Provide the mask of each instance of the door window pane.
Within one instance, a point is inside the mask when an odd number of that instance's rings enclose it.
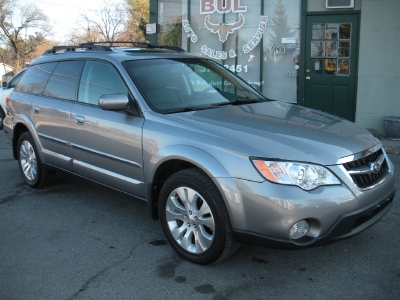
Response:
[[[325,43],[325,57],[334,57],[336,58],[337,56],[336,41],[330,42],[332,41],[326,42]]]
[[[98,105],[98,101],[101,96],[109,94],[127,94],[127,89],[124,83],[119,74],[114,67],[107,63],[96,61],[87,61],[85,65],[83,70],[79,88],[78,101],[94,105]]]
[[[338,24],[334,23],[327,23],[326,26],[326,39],[337,39],[338,35]]]
[[[339,42],[339,47],[338,56],[341,57],[350,57],[350,42]]]
[[[338,62],[338,67],[337,74],[340,75],[349,75],[350,73],[350,60],[348,59],[339,59]]]
[[[313,24],[312,33],[312,39],[324,39],[324,34],[325,24],[323,23],[315,23]]]
[[[318,74],[323,74],[323,59],[312,59],[311,62],[312,66],[311,67],[311,73]]]
[[[65,61],[58,64],[50,78],[43,93],[43,95],[51,97],[64,99],[69,100],[75,100],[79,76],[81,69],[82,69],[83,61]]]
[[[323,57],[323,42],[321,41],[312,41],[311,44],[311,57]]]
[[[325,74],[335,74],[336,72],[336,59],[325,59]]]
[[[350,39],[351,37],[351,24],[349,24],[343,23],[345,24],[340,24],[339,31],[339,39]]]

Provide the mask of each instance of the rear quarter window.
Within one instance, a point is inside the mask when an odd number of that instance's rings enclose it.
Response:
[[[15,91],[27,93],[38,94],[42,93],[51,75],[58,63],[56,61],[51,63],[47,63],[30,66],[23,75],[19,82],[15,88]]]

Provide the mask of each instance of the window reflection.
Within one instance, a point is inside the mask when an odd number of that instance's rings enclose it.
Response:
[[[350,42],[339,42],[339,51],[338,56],[341,57],[350,57]]]
[[[320,41],[312,41],[311,44],[311,57],[323,57],[323,43]]]
[[[326,26],[326,39],[337,39],[338,35],[338,24],[334,23],[327,23]]]
[[[335,41],[333,42],[325,42],[325,57],[337,57],[336,43],[338,43]]]
[[[325,59],[325,73],[328,74],[335,74],[336,72],[336,59]]]
[[[349,75],[350,73],[350,65],[349,67],[350,60],[348,59],[339,59],[338,62],[338,69],[337,71],[338,75]]]
[[[322,39],[324,38],[324,34],[325,24],[323,23],[315,23],[317,24],[313,24],[312,31],[312,39]]]
[[[340,24],[339,31],[339,39],[350,39],[351,37],[351,24]]]

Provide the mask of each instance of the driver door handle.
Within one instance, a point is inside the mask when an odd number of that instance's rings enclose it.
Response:
[[[81,115],[76,114],[75,116],[76,120],[76,124],[81,125],[83,125],[85,122],[85,117]]]

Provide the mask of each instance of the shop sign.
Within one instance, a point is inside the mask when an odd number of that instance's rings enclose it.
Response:
[[[223,43],[228,40],[229,35],[240,29],[245,23],[245,17],[244,15],[247,11],[247,6],[243,6],[240,4],[240,0],[200,0],[200,14],[205,15],[204,24],[205,28],[218,35],[219,41]],[[260,21],[255,33],[242,48],[243,52],[247,54],[253,50],[261,41],[265,30],[268,19],[268,16],[264,16],[260,16]],[[204,44],[201,48],[201,52],[205,55],[212,58],[222,60],[229,58],[233,58],[237,56],[235,49],[231,49],[226,51],[221,51],[215,50]],[[225,23],[219,24],[212,21],[210,15],[214,13],[222,14],[229,13],[234,13],[239,14],[239,21],[232,23]],[[184,29],[192,43],[196,43],[199,39],[191,27],[188,20],[183,20],[182,23]]]
[[[282,38],[282,44],[295,44],[296,42],[296,38]]]
[[[285,54],[285,47],[280,46],[278,47],[271,47],[270,49],[270,53],[273,54],[283,54],[281,55]]]
[[[146,33],[147,35],[152,34],[158,33],[157,32],[157,25],[156,23],[152,23],[150,24],[146,24]]]

